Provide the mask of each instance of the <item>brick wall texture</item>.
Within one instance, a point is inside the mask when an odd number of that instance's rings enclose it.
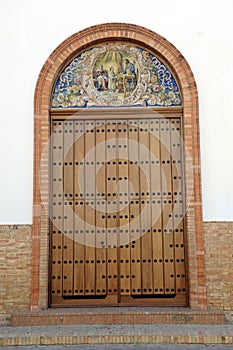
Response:
[[[223,310],[233,310],[233,222],[205,222],[204,225],[205,247],[205,266],[206,274],[207,296],[207,307],[211,309],[215,308]]]
[[[1,275],[0,292],[0,321],[6,321],[11,314],[13,310],[19,310],[28,309],[30,304],[31,273],[31,225],[5,225],[0,227],[0,271]]]
[[[5,323],[10,316],[13,310],[28,310],[30,306],[31,274],[31,255],[32,251],[31,240],[31,226],[29,225],[0,226],[0,268],[2,277],[0,287],[0,323]],[[227,310],[233,310],[233,222],[204,222],[205,253],[205,262],[207,294],[207,303],[208,309]]]

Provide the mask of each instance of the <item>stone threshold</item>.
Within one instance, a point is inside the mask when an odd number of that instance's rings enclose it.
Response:
[[[11,320],[11,326],[34,326],[57,325],[73,325],[98,324],[102,325],[115,324],[223,324],[227,323],[224,311],[208,311],[192,310],[188,308],[166,308],[144,307],[103,307],[99,308],[87,308],[51,309],[36,311],[23,311],[13,313]]]

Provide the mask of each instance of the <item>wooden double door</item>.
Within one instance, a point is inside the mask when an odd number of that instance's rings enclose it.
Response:
[[[113,115],[107,118],[65,118],[61,116],[53,116],[51,124],[51,204],[50,217],[51,221],[50,248],[50,305],[54,307],[92,305],[167,305],[182,306],[186,304],[185,244],[184,239],[184,209],[181,117],[177,116],[159,117],[154,116],[124,117],[120,119]]]

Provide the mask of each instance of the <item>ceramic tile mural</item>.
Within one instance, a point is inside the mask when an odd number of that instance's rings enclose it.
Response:
[[[181,106],[181,95],[176,82],[172,74],[166,66],[155,56],[144,49],[135,46],[118,43],[109,43],[103,45],[97,46],[82,53],[74,59],[68,65],[61,73],[56,83],[52,99],[52,108],[80,108],[104,106],[123,106]]]

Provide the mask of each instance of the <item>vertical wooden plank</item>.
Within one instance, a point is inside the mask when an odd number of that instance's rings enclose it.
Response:
[[[107,274],[106,251],[106,210],[106,150],[105,139],[106,135],[105,128],[105,121],[96,121],[96,148],[95,152],[96,164],[96,205],[96,295],[107,295]]]
[[[185,260],[184,233],[183,219],[184,215],[183,206],[183,182],[182,175],[183,171],[182,166],[182,151],[181,134],[181,130],[180,119],[176,118],[171,119],[171,139],[172,161],[172,169],[173,191],[173,210],[174,232],[175,261],[175,270],[176,292],[179,294],[185,294],[186,292]]]
[[[163,199],[163,231],[164,253],[164,274],[165,290],[165,294],[175,294],[175,277],[174,279],[175,272],[174,249],[173,221],[171,220],[172,212],[172,201],[169,199]]]
[[[143,294],[152,294],[153,289],[152,260],[152,250],[151,227],[151,214],[150,187],[150,151],[149,153],[150,146],[149,129],[148,131],[149,123],[147,119],[139,119],[139,126],[140,127],[139,134],[139,153],[140,175],[140,190],[141,212],[140,214],[141,218],[141,235],[142,233],[141,241],[142,263],[142,284]]]
[[[116,121],[108,121],[106,127],[106,157],[107,163],[106,170],[107,186],[106,199],[107,201],[106,212],[107,240],[107,262],[108,260],[107,269],[107,276],[108,294],[117,294],[118,290],[118,268],[117,264],[118,260],[118,220],[117,181],[116,183],[117,175],[117,156],[116,149],[117,145],[116,138]]]
[[[62,241],[63,231],[63,191],[62,187],[63,171],[63,122],[59,121],[53,121],[52,128],[52,150],[51,154],[52,158],[52,226],[51,248],[52,260],[51,273],[52,281],[51,285],[52,293],[52,297],[61,296],[62,294],[63,268],[62,270],[63,264],[62,265],[63,257]]]
[[[130,239],[132,243],[130,247],[131,249],[131,293],[134,295],[139,295],[142,293],[141,278],[142,278],[141,273],[142,264],[141,259],[141,231],[140,208],[141,208],[140,204],[139,195],[140,191],[139,180],[140,180],[139,173],[139,167],[138,163],[139,159],[139,145],[138,147],[139,137],[138,120],[129,120],[129,130],[128,135],[129,139],[128,143],[129,151],[129,179],[130,201],[130,215],[134,216],[130,222]]]
[[[74,211],[75,215],[74,220],[74,230],[75,234],[74,253],[74,294],[78,296],[84,295],[85,286],[84,285],[84,259],[85,261],[84,248],[85,241],[84,238],[85,225],[84,198],[84,181],[85,177],[84,166],[84,121],[75,121],[75,133],[74,156],[74,186],[75,206]]]
[[[63,295],[65,296],[69,296],[73,295],[73,269],[74,265],[73,252],[74,243],[73,238],[73,201],[71,200],[65,200],[64,203],[64,223],[63,246]]]
[[[150,161],[151,181],[151,204],[152,226],[151,230],[152,234],[152,240],[153,258],[152,256],[153,264],[153,288],[154,294],[164,294],[164,279],[163,246],[163,242],[162,221],[161,216],[162,212],[161,195],[161,181],[160,158],[160,142],[159,123],[159,119],[152,119],[149,121],[150,127],[150,151],[151,157]]]
[[[147,119],[140,119],[139,122],[139,156],[140,178],[140,196],[142,200],[146,198],[150,198],[151,177],[150,176],[150,147],[149,126],[149,120]]]
[[[150,163],[150,171],[151,175],[150,180],[151,190],[150,194],[151,198],[161,198],[161,179],[160,158],[160,138],[159,123],[159,119],[151,119],[149,120],[150,140],[150,152],[151,156]]]
[[[164,118],[160,120],[160,124],[161,146],[161,167],[162,171],[161,178],[162,194],[163,198],[171,198],[172,194],[172,189],[171,168],[171,164],[170,143],[170,128],[169,119]]]
[[[153,258],[153,284],[154,294],[164,294],[164,271],[163,248],[163,235],[162,228],[161,205],[161,199],[151,198],[151,212],[153,225],[151,230],[152,232],[152,239],[153,255],[152,260]]]
[[[85,159],[84,157],[85,165],[85,230],[85,295],[95,295],[95,229],[95,199],[94,201],[96,187],[95,182],[95,122],[86,120],[85,123]]]
[[[174,246],[173,223],[172,217],[173,212],[172,201],[172,183],[171,160],[170,127],[170,123],[168,119],[162,119],[160,122],[161,153],[161,163],[162,177],[161,181],[162,187],[162,198],[163,212],[162,216],[163,226],[163,234],[164,256],[164,270],[165,294],[175,294],[175,281],[174,276],[175,272],[174,265]]]
[[[128,161],[128,126],[126,120],[118,120],[117,124],[118,138],[117,147],[118,145],[118,174],[119,216],[119,224],[120,228],[119,235],[119,243],[120,247],[119,251],[120,267],[120,289],[121,295],[130,295],[130,249],[131,243],[130,245],[129,223],[131,219],[130,215],[133,217],[133,214],[130,214],[129,210],[129,184]]]
[[[63,154],[64,160],[63,159],[64,169],[64,176],[63,180],[64,186],[64,192],[67,198],[64,203],[64,217],[63,252],[63,295],[65,296],[73,294],[73,268],[74,264],[73,257],[73,246],[74,248],[73,239],[73,188],[74,190],[73,181],[73,161],[74,156],[73,152],[74,134],[74,128],[73,121],[68,121],[68,120],[64,122],[64,150]]]
[[[63,122],[64,124],[64,150],[63,154],[64,160],[63,177],[64,195],[67,200],[73,200],[73,144],[74,136],[73,125],[73,121],[71,121],[67,120]]]

